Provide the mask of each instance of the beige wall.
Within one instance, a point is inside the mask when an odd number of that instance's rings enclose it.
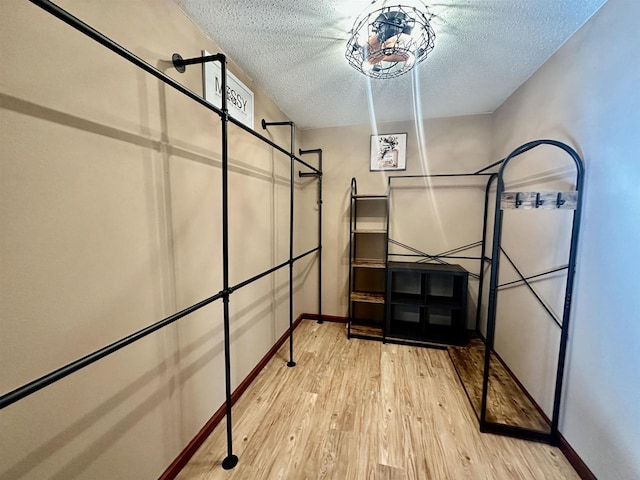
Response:
[[[369,172],[370,136],[373,132],[370,125],[309,130],[304,131],[304,148],[322,148],[324,161],[323,189],[325,226],[323,233],[323,312],[329,315],[347,316],[349,229],[350,179],[355,176],[359,193],[387,193],[387,175],[420,175],[430,173],[469,173],[491,163],[490,150],[491,117],[487,115],[425,120],[419,128],[414,122],[406,122],[377,125],[378,133],[407,133],[407,170],[403,172]],[[482,210],[484,203],[484,184],[476,180],[449,182],[434,180],[434,187],[428,194],[422,181],[405,181],[399,185],[405,187],[392,191],[391,237],[401,242],[428,253],[437,253],[480,240],[482,236]],[[470,265],[471,271],[478,271],[478,265]],[[465,253],[478,256],[477,249]],[[472,282],[472,289],[477,289],[477,282]],[[434,228],[434,221],[440,222],[439,226]]]
[[[0,91],[0,221],[2,232],[0,247],[0,392],[6,392],[222,290],[221,262],[220,119],[28,2],[9,0],[0,3],[0,42],[4,67]],[[0,476],[1,480],[55,478],[157,478],[224,401],[224,387],[221,302],[217,302],[163,330],[0,412]],[[230,137],[230,281],[233,285],[289,259],[289,159],[232,126]],[[169,0],[86,2],[66,0],[58,4],[196,92],[201,93],[201,69],[196,65],[180,76],[167,62],[175,51],[186,57],[199,55],[201,49],[218,51]],[[285,269],[231,295],[232,387],[236,387],[288,326],[288,273]],[[296,264],[295,316],[316,309],[315,255]],[[229,68],[256,93],[256,128],[262,118],[281,121],[287,117],[232,63]],[[297,181],[296,219],[316,218],[315,183]],[[315,247],[315,223],[307,229],[302,222],[296,240],[296,254]],[[279,144],[289,148],[289,128],[281,126],[266,133]]]
[[[635,251],[640,241],[638,185],[640,181],[638,134],[640,130],[640,68],[637,60],[640,37],[636,20],[640,14],[640,4],[635,0],[611,0],[510,98],[493,115],[493,156],[504,155],[523,142],[537,138],[554,138],[575,146],[586,162],[584,215],[579,251],[560,430],[599,479],[623,479],[640,478],[640,410],[637,405],[640,394],[640,325],[637,320],[640,309],[635,278],[639,263]],[[541,364],[554,360],[557,350],[550,347],[557,339],[557,329],[545,318],[540,318],[525,291],[521,295],[515,291],[503,306],[507,312],[521,312],[498,326],[497,346],[527,385],[534,388],[539,398],[550,398],[540,380]],[[522,233],[507,246],[526,263],[533,257],[540,260],[538,265],[527,266],[540,269],[559,261],[562,254],[559,248],[544,243],[548,236],[517,227]],[[546,149],[531,157],[518,173],[532,178],[553,151]],[[567,235],[557,230],[561,225],[547,223],[549,231]],[[545,292],[548,282],[538,282],[535,287]]]

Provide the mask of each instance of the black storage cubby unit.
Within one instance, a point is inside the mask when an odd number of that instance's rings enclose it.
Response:
[[[461,345],[466,343],[466,319],[468,272],[463,268],[457,265],[413,263],[409,262],[389,262],[387,268],[386,328],[385,337],[408,339],[429,342]]]

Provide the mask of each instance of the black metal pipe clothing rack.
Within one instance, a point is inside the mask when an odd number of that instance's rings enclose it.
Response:
[[[227,456],[222,463],[223,468],[230,469],[237,465],[238,459],[233,453],[230,369],[230,325],[229,302],[232,293],[288,265],[290,270],[290,359],[289,366],[294,366],[293,357],[292,324],[293,302],[292,274],[294,263],[313,253],[321,251],[321,245],[295,257],[293,255],[293,215],[294,163],[298,162],[308,168],[321,180],[322,174],[322,161],[317,169],[294,155],[294,124],[290,122],[277,122],[270,125],[291,124],[291,151],[287,151],[269,139],[243,124],[229,115],[226,95],[222,95],[222,108],[218,108],[170,77],[49,0],[30,0],[31,2],[107,48],[115,53],[219,116],[221,120],[222,178],[222,230],[223,290],[185,309],[30,382],[0,396],[0,409],[3,409],[85,367],[165,327],[190,314],[218,300],[223,299],[224,354],[225,366],[225,394],[227,445]],[[289,260],[234,286],[229,286],[229,236],[228,231],[229,211],[228,180],[229,166],[228,143],[228,126],[230,122],[290,158],[291,168],[290,182],[291,186],[290,205],[290,237]],[[196,64],[216,60],[221,66],[222,91],[226,93],[226,57],[221,54],[183,60],[179,54],[173,54],[173,61],[178,71],[184,71],[186,65]],[[322,186],[320,182],[320,200]]]
[[[479,270],[478,274],[469,271],[469,275],[479,281],[479,290],[475,328],[476,332],[479,327],[480,314],[482,307],[482,287],[484,280],[484,265],[489,260],[485,257],[486,237],[486,230],[490,187],[496,176],[494,173],[474,172],[476,173],[455,173],[416,175],[396,175],[387,177],[387,191],[385,195],[366,195],[370,198],[374,197],[386,199],[386,208],[384,254],[383,262],[386,270],[392,257],[400,257],[415,258],[417,262],[433,261],[442,264],[448,264],[447,260],[479,260]],[[426,179],[467,178],[478,177],[486,179],[482,240],[471,244],[458,247],[445,252],[434,254],[424,252],[389,237],[391,214],[391,194],[393,187],[393,181],[400,181],[408,179]],[[356,229],[357,203],[353,199],[358,197],[357,178],[352,178],[350,186],[351,200],[350,205],[349,258],[350,256],[348,283],[350,293],[354,290],[355,282],[353,271],[353,260],[357,247],[357,241],[354,234]],[[354,315],[351,298],[348,300],[347,327],[347,337],[374,340],[380,340],[380,338],[365,334],[353,334],[351,330]],[[455,255],[458,253],[481,245],[482,251],[480,256]],[[412,253],[389,253],[389,245],[396,245]],[[388,338],[386,330],[386,311],[385,313],[382,341],[387,342],[395,342],[398,340]],[[424,343],[418,345],[434,348],[446,348],[441,345]],[[383,293],[384,299],[388,299],[386,282]]]
[[[453,173],[437,174],[415,175],[400,175],[388,177],[388,209],[390,209],[392,180],[415,179],[448,178],[459,178],[480,177],[487,178],[487,182],[485,186],[485,194],[483,216],[483,231],[481,241],[459,247],[449,251],[434,255],[432,255],[412,249],[389,238],[387,238],[388,243],[394,243],[415,252],[412,254],[387,254],[387,265],[390,256],[416,257],[445,264],[447,263],[445,259],[454,259],[475,260],[479,261],[479,271],[477,275],[469,271],[469,275],[478,280],[478,292],[474,330],[479,333],[482,306],[484,275],[485,270],[484,266],[487,261],[485,254],[486,248],[486,230],[488,219],[488,207],[489,203],[491,186],[497,175],[494,173],[484,173],[489,168],[472,173]],[[457,256],[451,254],[477,246],[481,246],[481,253],[479,257],[475,256]],[[389,223],[390,214],[386,220]],[[389,230],[389,225],[387,225],[387,233]]]

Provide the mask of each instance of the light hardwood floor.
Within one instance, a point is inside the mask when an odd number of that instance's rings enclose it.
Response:
[[[294,339],[296,368],[286,368],[288,343],[281,348],[234,407],[234,453],[239,456],[239,463],[233,470],[225,471],[220,464],[226,453],[225,421],[221,423],[178,476],[180,480],[240,479],[245,480],[276,479],[301,480],[308,479],[365,480],[408,479],[422,480],[491,479],[579,479],[559,449],[550,446],[481,433],[472,408],[460,384],[447,351],[387,344],[357,339],[346,340],[345,325],[334,323],[318,324],[314,321],[303,321],[296,330]]]
[[[487,407],[487,421],[522,427],[543,432],[550,432],[550,426],[547,420],[543,417],[492,351],[490,361],[490,376],[488,384]],[[477,417],[480,417],[484,365],[485,345],[479,338],[472,338],[466,347],[449,347],[449,354],[471,401]]]

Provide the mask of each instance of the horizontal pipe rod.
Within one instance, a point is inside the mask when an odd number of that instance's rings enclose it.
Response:
[[[413,254],[391,253],[390,252],[389,256],[402,257],[418,257],[431,259],[435,260],[443,258],[452,259],[480,260],[482,258],[480,257],[457,256],[441,255],[431,255]]]
[[[294,122],[290,121],[286,121],[268,122],[267,121],[263,119],[261,123],[263,128],[263,129],[269,126],[283,126],[285,125],[290,126],[294,125]]]
[[[487,170],[501,164],[505,161],[505,158],[502,159],[487,166],[474,173],[480,175],[481,174]]]
[[[195,57],[189,59],[185,59],[175,60],[174,63],[184,66],[188,65],[199,64],[205,63],[213,61],[219,61],[224,57],[220,54],[215,54],[207,56]]]
[[[288,260],[272,268],[236,285],[237,286],[230,287],[229,292],[232,293],[262,278],[278,270],[287,266],[292,262],[296,261],[319,250],[319,247],[314,249],[299,256],[295,258],[290,262]]]
[[[299,153],[300,155],[304,154],[319,153],[317,154],[322,153],[322,149],[306,149],[308,150],[299,149]]]
[[[468,173],[466,174],[442,174],[420,175],[399,175],[389,176],[389,181],[396,179],[419,178],[428,178],[451,177],[481,177],[494,175],[487,173]]]
[[[149,326],[98,350],[66,365],[52,372],[22,386],[0,397],[0,409],[4,408],[81,369],[145,337],[170,324],[223,297],[223,292],[219,293]]]
[[[270,274],[290,264],[288,260],[274,267],[251,278],[236,285],[237,286],[230,287],[230,294]]]
[[[320,247],[317,247],[315,248],[297,256],[292,259],[292,262],[295,262],[318,251],[320,250]]]

